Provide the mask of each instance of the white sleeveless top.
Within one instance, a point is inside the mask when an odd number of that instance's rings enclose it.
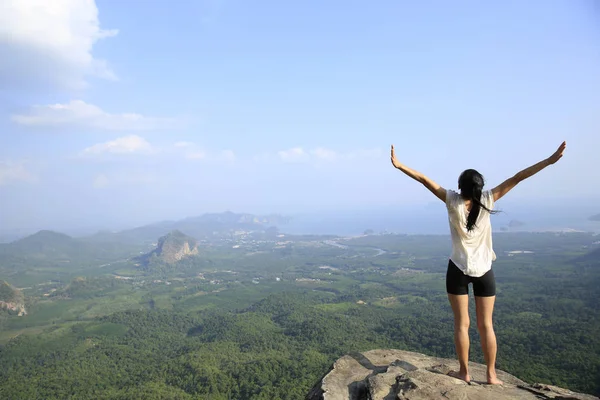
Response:
[[[482,208],[476,221],[476,225],[470,233],[466,229],[467,219],[469,213],[460,194],[452,190],[447,190],[446,195],[446,203],[448,214],[452,244],[452,253],[450,259],[464,274],[474,277],[479,277],[483,275],[491,269],[492,263],[496,258],[492,243],[492,233],[490,217],[490,213]],[[481,198],[481,203],[492,211],[494,204],[494,199],[491,191],[483,191]]]

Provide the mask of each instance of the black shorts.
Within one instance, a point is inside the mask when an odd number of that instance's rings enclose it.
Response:
[[[473,287],[474,295],[480,297],[486,297],[495,296],[496,292],[495,277],[492,268],[481,277],[472,277],[465,274],[450,260],[449,260],[446,278],[446,285],[447,293],[455,295],[466,295],[469,293],[468,288],[469,283],[473,282]]]

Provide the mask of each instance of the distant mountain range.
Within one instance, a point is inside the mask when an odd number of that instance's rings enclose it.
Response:
[[[208,214],[177,220],[172,220],[153,223],[129,229],[95,231],[91,228],[64,231],[70,235],[91,242],[114,242],[134,244],[147,243],[155,243],[156,239],[174,230],[179,230],[200,240],[211,235],[215,232],[222,234],[238,229],[256,231],[275,226],[280,231],[288,234],[349,235],[358,235],[369,229],[376,233],[389,232],[412,234],[448,234],[446,210],[436,203],[434,207],[390,207],[378,209],[358,209],[353,211],[335,210],[296,214],[292,217],[275,214],[259,215],[229,212]],[[600,214],[591,215],[597,207],[579,211],[579,215],[571,215],[558,209],[511,207],[507,206],[493,218],[493,226],[496,230],[507,231],[511,230],[528,231],[557,231],[571,229],[592,232],[600,232]],[[3,230],[0,226],[0,243],[6,243],[25,236],[25,230]]]
[[[292,218],[274,214],[264,216],[242,213],[225,212],[221,213],[205,214],[198,217],[191,217],[176,221],[165,221],[117,232],[110,232],[104,231],[85,238],[83,240],[96,242],[101,241],[154,242],[157,238],[165,235],[170,232],[177,231],[184,232],[192,237],[199,239],[214,235],[226,234],[237,230],[256,231],[263,231],[273,226],[280,226],[289,223]]]
[[[216,214],[207,214],[197,217],[191,217],[176,221],[165,221],[118,232],[99,232],[91,236],[76,238],[57,232],[45,230],[9,243],[0,244],[0,273],[6,277],[15,272],[25,269],[73,264],[92,267],[119,259],[127,259],[133,254],[139,254],[158,242],[158,247],[151,252],[146,254],[149,258],[153,256],[165,264],[171,264],[186,256],[197,252],[195,241],[217,236],[229,236],[240,230],[266,234],[270,237],[277,233],[278,228],[289,229],[291,218],[279,215],[260,216],[244,213],[225,212]],[[313,222],[319,227],[326,223],[322,220]],[[521,224],[514,219],[510,225],[514,227]],[[595,220],[600,215],[589,217]]]
[[[290,219],[278,215],[260,216],[228,212],[219,214],[208,214],[198,217],[188,218],[178,221],[167,221],[118,232],[99,232],[91,236],[74,238],[63,233],[45,230],[12,242],[0,244],[0,274],[8,274],[25,269],[52,266],[62,266],[74,264],[80,267],[95,266],[118,259],[129,258],[132,254],[147,250],[149,246],[158,242],[158,248],[145,255],[166,264],[171,264],[179,260],[184,256],[197,253],[196,239],[202,239],[214,236],[223,236],[230,235],[240,230],[258,232],[272,232],[273,226],[287,223]]]

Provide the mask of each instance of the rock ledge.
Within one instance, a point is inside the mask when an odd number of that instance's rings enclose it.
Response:
[[[337,360],[330,371],[308,393],[305,400],[431,400],[439,399],[448,400],[475,400],[558,399],[600,400],[594,396],[577,393],[553,386],[538,384],[530,385],[503,371],[498,371],[498,377],[505,385],[490,385],[486,384],[485,365],[470,363],[471,385],[448,375],[451,370],[458,370],[458,361],[432,357],[417,353],[397,350],[374,350],[366,352],[347,355]]]

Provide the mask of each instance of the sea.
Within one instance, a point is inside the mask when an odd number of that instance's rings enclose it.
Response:
[[[295,214],[289,223],[279,226],[279,230],[284,233],[295,234],[343,235],[348,236],[360,235],[369,230],[376,234],[389,233],[412,234],[418,235],[429,234],[449,234],[449,227],[447,213],[443,205],[438,208],[389,208],[332,212],[319,212]],[[592,221],[588,218],[593,215],[592,211],[577,210],[569,213],[553,208],[540,209],[528,208],[516,211],[508,210],[492,215],[492,226],[494,231],[501,232],[585,232],[600,233],[600,221]]]

